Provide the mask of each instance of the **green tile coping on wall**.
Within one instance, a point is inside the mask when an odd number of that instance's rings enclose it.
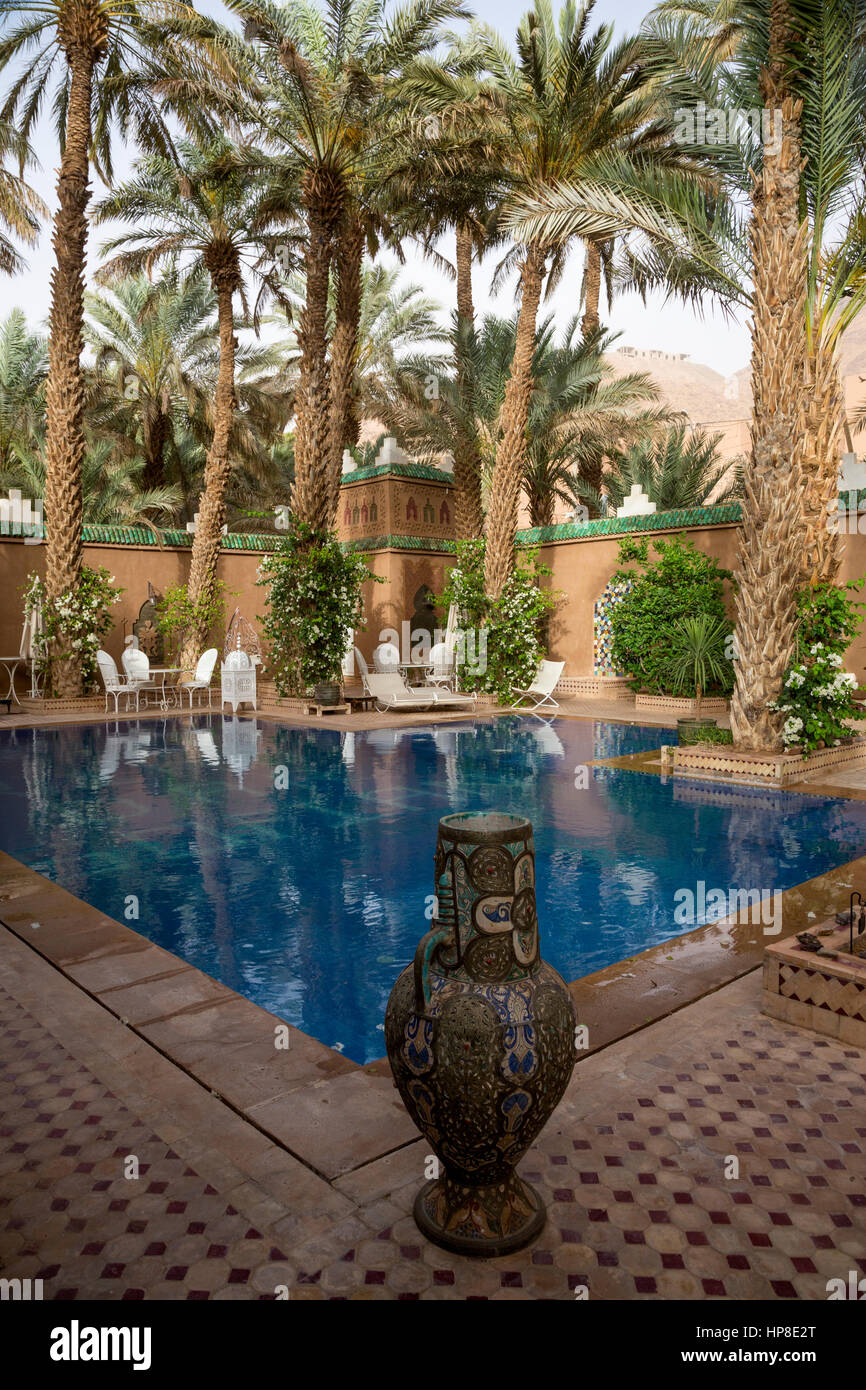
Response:
[[[342,542],[343,548],[349,551],[370,551],[387,549],[429,551],[456,553],[456,541],[448,539],[392,535],[371,538],[363,538]]]
[[[740,504],[736,502],[714,506],[700,507],[622,518],[611,518],[581,523],[569,523],[518,530],[516,538],[518,544],[536,546],[559,540],[589,538],[628,533],[732,524],[740,521]],[[343,543],[348,551],[385,549],[454,552],[457,543],[447,539],[399,535],[382,535],[349,540]],[[84,525],[83,542],[95,544],[159,546],[156,535],[148,527],[132,526]],[[222,547],[227,550],[253,552],[269,552],[275,549],[280,535],[249,533],[230,533],[222,538]],[[163,545],[170,547],[192,547],[193,536],[184,530],[168,529],[160,532]],[[425,469],[426,465],[401,465],[401,468]]]
[[[374,464],[360,467],[342,475],[342,486],[388,475],[441,482],[453,487],[453,475],[432,465],[414,462],[403,464],[397,463],[380,465]]]
[[[736,523],[742,518],[739,501],[725,504],[690,508],[623,518],[608,518],[580,523],[566,523],[517,531],[518,544],[538,545],[557,540],[600,536],[645,531],[664,530]]]
[[[344,548],[351,550],[379,550],[384,549],[454,551],[456,544],[453,540],[421,537],[385,535],[343,542]],[[153,531],[143,527],[125,527],[102,525],[84,525],[83,530],[83,542],[93,544],[158,546],[159,542]],[[270,553],[274,551],[280,538],[279,534],[230,533],[222,537],[222,547],[226,550]],[[164,546],[191,548],[193,536],[185,531],[167,529],[159,532]]]

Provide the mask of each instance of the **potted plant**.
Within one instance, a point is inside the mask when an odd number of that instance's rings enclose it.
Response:
[[[362,555],[343,549],[334,532],[317,530],[290,515],[287,533],[278,541],[274,552],[262,561],[257,582],[267,589],[267,613],[261,617],[263,630],[270,645],[269,664],[279,696],[304,696],[312,689],[314,701],[322,705],[339,704],[341,697],[341,662],[347,646],[347,633],[363,626],[363,586],[367,581],[386,582],[370,571]]]
[[[726,620],[707,613],[701,613],[695,616],[680,617],[672,630],[672,650],[670,668],[670,678],[674,691],[681,693],[695,689],[695,717],[677,719],[679,743],[688,744],[698,742],[704,730],[718,728],[715,718],[701,718],[701,702],[708,686],[713,684],[723,687],[728,683],[731,663],[724,652],[729,633],[729,625]]]

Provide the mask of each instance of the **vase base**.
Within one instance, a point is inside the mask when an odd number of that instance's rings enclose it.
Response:
[[[546,1222],[546,1208],[536,1189],[515,1174],[503,1183],[472,1187],[444,1178],[430,1181],[419,1191],[414,1204],[414,1218],[423,1235],[432,1242],[450,1251],[468,1256],[494,1258],[523,1248],[539,1236]]]

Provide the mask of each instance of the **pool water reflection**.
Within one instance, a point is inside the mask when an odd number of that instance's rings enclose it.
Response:
[[[437,819],[454,810],[501,809],[527,816],[535,825],[542,952],[570,980],[690,929],[705,917],[676,915],[675,893],[698,885],[783,890],[866,852],[866,803],[745,788],[715,788],[611,768],[587,768],[589,761],[659,746],[666,731],[597,722],[509,718],[351,733],[279,726],[260,720],[204,715],[190,720],[128,721],[0,732],[0,848],[261,1005],[360,1062],[383,1054],[382,1018],[390,987],[428,925]]]

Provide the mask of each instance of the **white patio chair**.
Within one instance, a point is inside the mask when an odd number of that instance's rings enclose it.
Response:
[[[135,695],[136,711],[139,707],[139,699],[138,686],[119,676],[116,663],[108,653],[101,649],[96,652],[97,663],[105,691],[105,712],[108,713],[108,699],[110,694],[114,699],[116,716],[119,711],[118,706],[120,695],[126,695],[128,710],[130,696]]]
[[[521,701],[527,699],[534,702],[528,708],[531,712],[542,706],[559,707],[552,694],[564,668],[564,662],[552,662],[548,660],[542,660],[530,685],[526,690],[513,692],[518,697],[512,707],[516,709],[521,706]]]
[[[122,664],[128,684],[140,691],[156,691],[159,687],[158,683],[150,674],[150,663],[147,654],[139,649],[130,646],[125,649],[121,658]]]
[[[191,712],[193,705],[193,692],[208,690],[208,708],[211,708],[211,681],[219,651],[215,647],[205,651],[199,659],[192,679],[178,682],[181,705],[184,692],[188,692]]]
[[[374,699],[380,712],[404,710],[427,710],[434,707],[461,706],[475,706],[475,696],[456,694],[436,686],[409,687],[398,673],[370,673],[364,676],[365,689]]]
[[[381,643],[373,652],[374,673],[384,674],[399,673],[400,665],[400,651],[394,643]]]
[[[430,683],[450,690],[454,690],[456,674],[456,660],[453,648],[446,640],[432,645],[430,649],[430,665],[427,673]]]

